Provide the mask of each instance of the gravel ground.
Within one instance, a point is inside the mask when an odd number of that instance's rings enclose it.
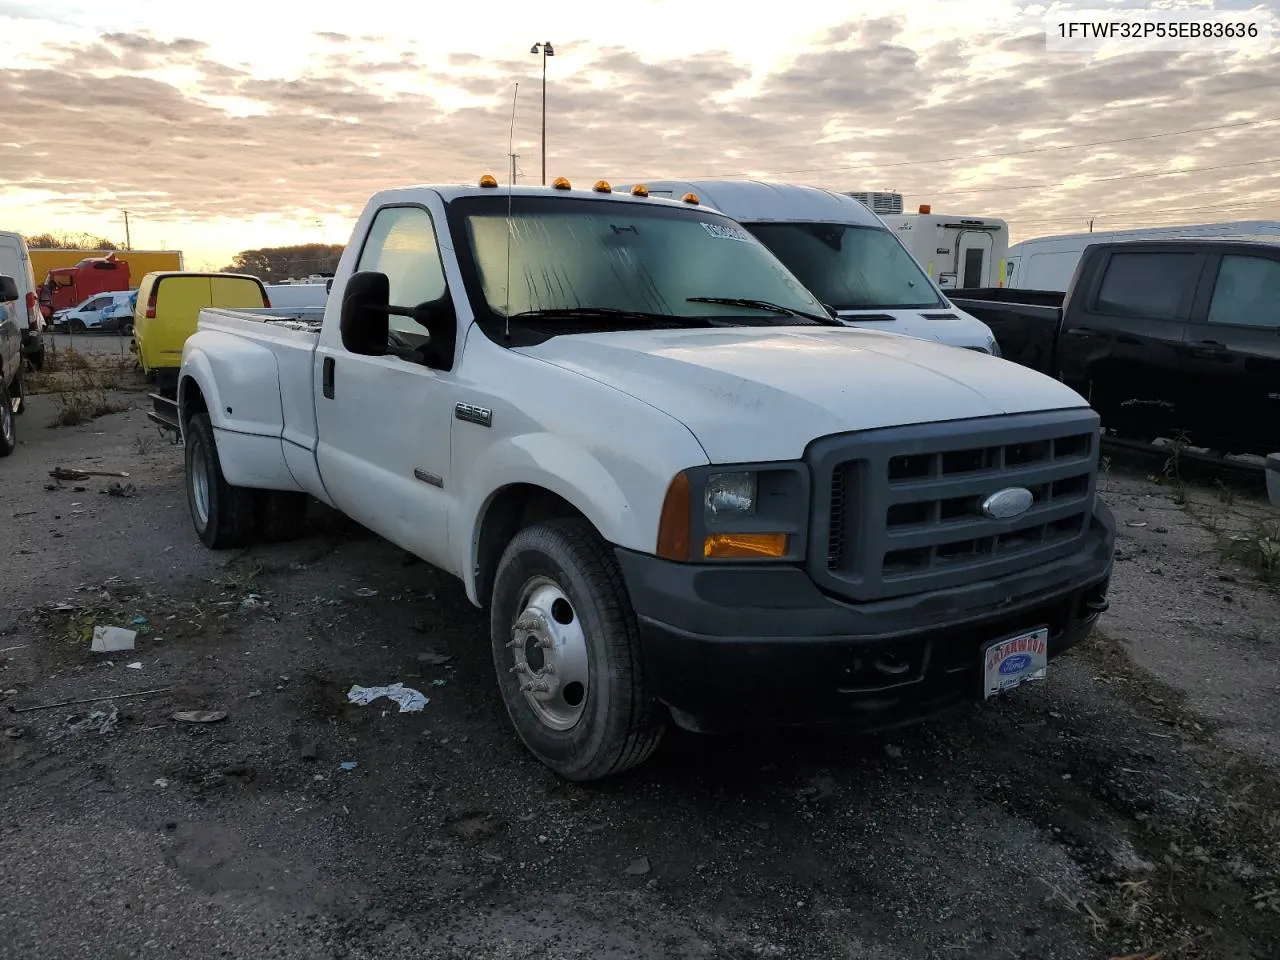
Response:
[[[1048,682],[883,739],[807,733],[719,738],[671,735],[649,764],[618,779],[588,786],[563,784],[524,753],[511,730],[494,686],[483,618],[453,581],[318,507],[314,535],[297,543],[219,554],[203,549],[189,526],[178,449],[162,440],[139,409],[50,428],[60,406],[46,393],[18,420],[21,447],[0,465],[0,544],[9,558],[0,628],[0,957],[557,958],[855,958],[859,960],[1177,958],[1280,958],[1280,752],[1276,596],[1261,579],[1273,556],[1256,535],[1279,518],[1259,501],[1110,469],[1103,490],[1123,526],[1112,608],[1090,643],[1053,664]],[[349,687],[398,681],[424,691],[430,702],[420,714],[346,703]],[[135,652],[91,654],[92,624],[129,626],[143,617]],[[104,494],[111,478],[53,484],[56,466],[129,472],[127,497]],[[162,693],[20,713],[15,708],[159,689]],[[225,710],[226,719],[205,725],[174,722],[175,710]]]

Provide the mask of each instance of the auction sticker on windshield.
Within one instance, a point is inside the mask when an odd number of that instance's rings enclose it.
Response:
[[[710,236],[720,239],[728,239],[750,243],[754,240],[745,230],[732,226],[711,223],[703,221],[701,225]]]
[[[983,698],[987,699],[1010,690],[1027,681],[1045,679],[1047,671],[1047,652],[1048,628],[1039,628],[989,645],[983,652]]]

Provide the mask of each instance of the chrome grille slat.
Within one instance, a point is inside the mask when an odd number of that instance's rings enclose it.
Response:
[[[1071,551],[1088,528],[1096,495],[1099,420],[1088,408],[887,429],[825,438],[810,446],[809,456],[817,495],[827,491],[815,513],[812,544],[827,547],[813,552],[809,572],[824,589],[860,602],[958,586],[1052,560]],[[1004,521],[984,517],[977,508],[984,498],[1008,486],[1031,490],[1034,502],[1024,514]]]

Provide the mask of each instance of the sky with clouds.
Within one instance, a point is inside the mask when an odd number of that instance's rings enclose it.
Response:
[[[514,142],[522,183],[539,181],[540,58],[529,53],[534,41],[552,41],[556,53],[548,62],[548,174],[576,180],[754,176],[847,190],[893,189],[940,212],[1002,216],[1010,221],[1014,239],[1107,227],[1280,217],[1280,35],[1270,53],[1127,53],[1111,56],[1046,52],[1042,18],[1050,6],[998,0],[887,0],[867,6],[810,0],[755,6],[736,0],[641,0],[420,4],[318,0],[305,5],[234,0],[192,6],[159,0],[0,0],[6,62],[0,85],[0,230],[94,232],[123,242],[127,208],[135,248],[182,248],[189,268],[220,267],[238,250],[272,244],[346,241],[353,219],[373,190],[409,183],[473,181],[486,171],[505,177],[513,91],[519,82]],[[1151,5],[1266,10],[1280,16],[1280,2],[1163,3]],[[1071,6],[1093,9],[1120,4],[1093,0]]]

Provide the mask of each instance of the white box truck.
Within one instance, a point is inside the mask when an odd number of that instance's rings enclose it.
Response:
[[[944,290],[1005,286],[1004,266],[1009,244],[1009,228],[1007,222],[998,218],[984,216],[934,214],[930,205],[924,204],[913,214],[884,215],[881,219],[898,237],[931,278]]]

